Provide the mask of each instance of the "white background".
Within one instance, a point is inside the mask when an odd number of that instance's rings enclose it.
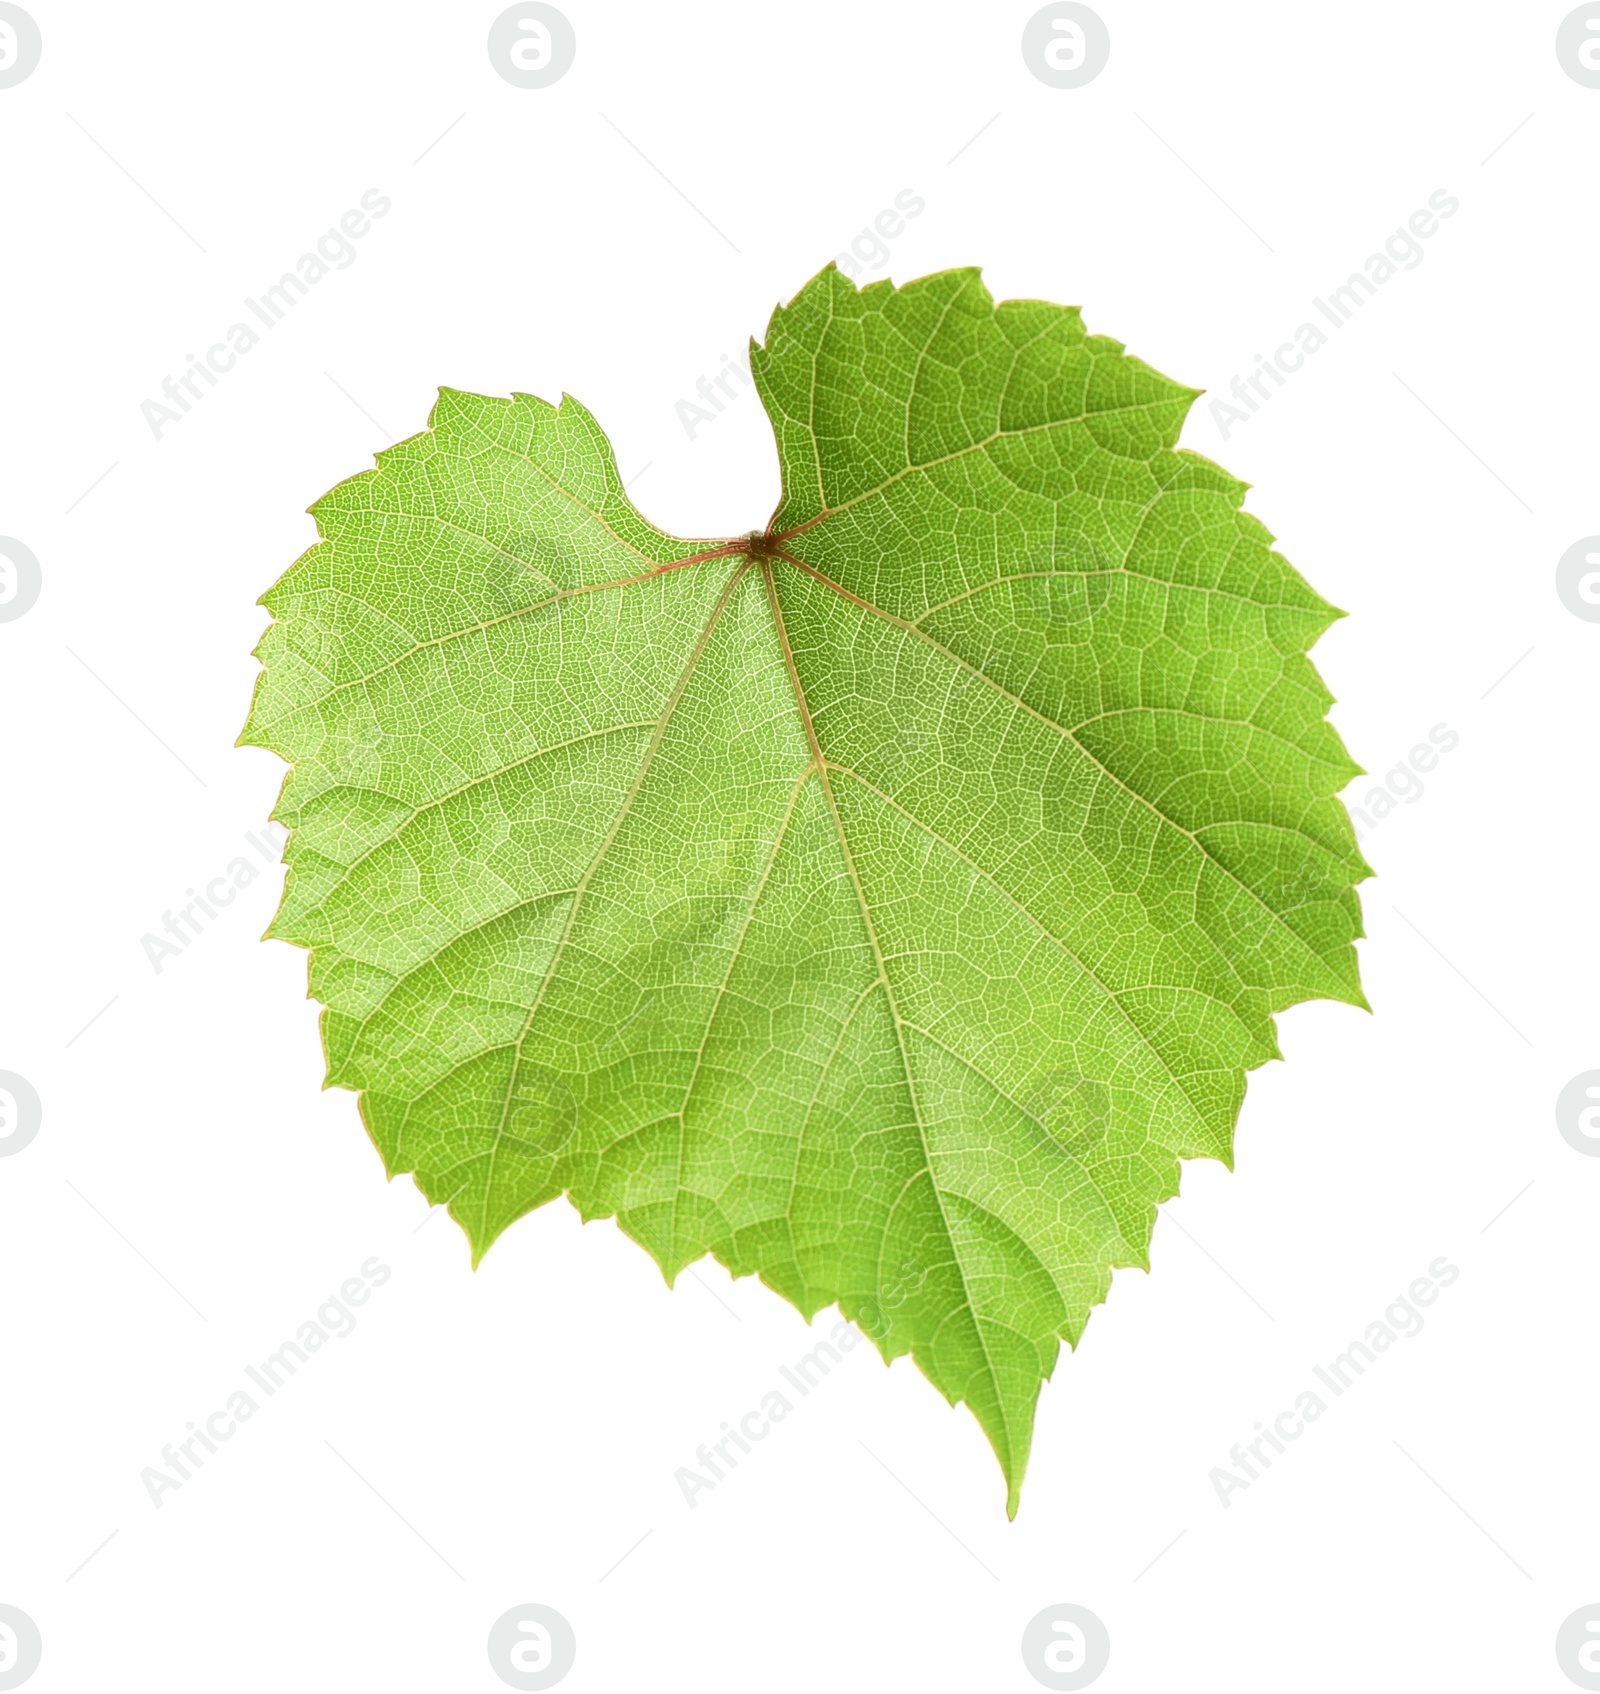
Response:
[[[1594,166],[1600,95],[1562,74],[1553,46],[1564,4],[1103,4],[1112,58],[1092,85],[1063,93],[1030,76],[1018,47],[1031,6],[564,4],[579,39],[571,74],[532,93],[496,76],[484,47],[497,6],[29,4],[45,38],[37,73],[0,96],[4,231],[0,526],[40,556],[42,597],[0,633],[5,958],[0,1058],[44,1099],[38,1139],[0,1166],[0,1594],[43,1631],[36,1690],[496,1690],[487,1630],[513,1604],[554,1605],[578,1633],[570,1689],[1035,1689],[1018,1648],[1028,1618],[1062,1600],[1095,1610],[1112,1635],[1103,1690],[1562,1690],[1556,1628],[1599,1595],[1594,1415],[1600,1168],[1557,1135],[1556,1093],[1599,1060],[1594,774],[1599,632],[1556,597],[1558,555],[1597,529]],[[252,689],[260,594],[315,537],[306,504],[425,420],[436,387],[578,395],[599,417],[646,516],[686,536],[761,526],[778,496],[771,432],[751,391],[690,441],[673,406],[905,188],[927,200],[878,275],[981,263],[994,294],[1063,300],[1165,373],[1219,393],[1441,188],[1462,204],[1403,271],[1226,442],[1200,401],[1182,439],[1253,483],[1249,503],[1316,588],[1350,612],[1315,652],[1367,792],[1440,722],[1461,741],[1370,835],[1363,972],[1374,1013],[1310,1004],[1279,1019],[1285,1058],[1251,1077],[1234,1172],[1196,1163],[1155,1227],[1151,1275],[1125,1270],[1044,1393],[1020,1516],[1008,1526],[999,1471],[971,1417],[863,1346],[692,1511],[673,1477],[814,1343],[777,1296],[703,1265],[670,1292],[643,1251],[557,1202],[514,1226],[474,1275],[455,1225],[381,1170],[348,1093],[327,1092],[301,952],[261,942],[281,874],[264,875],[158,976],[140,938],[241,852],[274,803],[281,765],[234,744]],[[160,1510],[139,1478],[374,1254],[394,1270],[347,1338],[331,1343]],[[184,420],[155,439],[139,409],[372,187],[394,209]],[[1442,1254],[1462,1273],[1426,1318],[1225,1510],[1208,1477]]]

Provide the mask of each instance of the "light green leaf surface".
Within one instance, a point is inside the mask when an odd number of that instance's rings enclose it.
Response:
[[[1331,700],[1305,654],[1335,616],[1240,509],[1245,485],[1174,443],[1194,395],[1047,302],[993,302],[974,269],[857,290],[829,267],[773,318],[753,368],[777,438],[784,496],[765,532],[729,540],[676,540],[649,525],[625,496],[607,439],[581,404],[442,391],[427,432],[396,445],[313,507],[321,537],[264,598],[273,615],[245,739],[292,764],[275,816],[289,826],[287,893],[269,934],[308,948],[331,1082],[353,1090],[384,1164],[451,1208],[478,1258],[514,1219],[564,1193],[586,1218],[611,1216],[672,1276],[709,1252],[735,1275],[755,1274],[809,1315],[831,1303],[976,1415],[1000,1459],[1014,1513],[1041,1381],[1107,1290],[1113,1266],[1144,1266],[1157,1204],[1177,1192],[1180,1158],[1228,1159],[1246,1072],[1276,1054],[1272,1013],[1313,996],[1362,1004],[1354,947],[1363,864],[1337,793],[1357,770],[1323,715]]]

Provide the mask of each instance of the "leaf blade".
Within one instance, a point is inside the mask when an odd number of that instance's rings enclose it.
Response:
[[[1240,506],[1245,486],[1175,442],[1194,394],[1085,330],[1075,309],[992,299],[974,270],[856,291],[829,268],[776,314],[752,367],[777,438],[785,493],[764,538],[682,542],[648,525],[625,496],[606,437],[581,405],[442,393],[429,426],[313,507],[322,539],[276,584],[246,739],[291,761],[276,816],[290,826],[288,887],[271,935],[308,947],[332,1082],[353,1088],[384,1163],[451,1207],[478,1258],[514,1219],[564,1192],[586,1218],[611,1216],[673,1276],[703,1254],[767,1282],[808,1316],[834,1303],[891,1358],[909,1352],[949,1401],[968,1404],[996,1449],[1015,1513],[1039,1388],[1121,1265],[1146,1265],[1153,1218],[1186,1157],[1230,1158],[1245,1072],[1277,1053],[1273,1014],[1310,996],[1363,1004],[1354,956],[1362,862],[1337,792],[1352,773],[1306,651],[1335,617]]]

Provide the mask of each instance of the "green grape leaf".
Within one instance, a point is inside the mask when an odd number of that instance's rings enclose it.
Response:
[[[1312,997],[1363,1005],[1355,954],[1363,863],[1338,792],[1357,771],[1324,715],[1331,701],[1306,652],[1338,613],[1315,594],[1240,506],[1246,486],[1175,441],[1197,391],[1172,382],[1054,303],[994,300],[972,268],[858,290],[829,266],[773,317],[751,367],[777,439],[783,499],[765,529],[722,540],[679,540],[652,527],[626,497],[607,438],[580,403],[442,391],[428,426],[313,506],[320,538],[272,588],[247,742],[290,762],[275,818],[288,826],[286,895],[268,935],[308,948],[331,1084],[353,1089],[384,1164],[451,1209],[478,1258],[513,1220],[564,1193],[586,1219],[611,1216],[672,1277],[703,1255],[762,1280],[810,1317],[829,1304],[975,1414],[999,1458],[1014,1515],[1040,1388],[1121,1265],[1145,1267],[1157,1204],[1177,1193],[1180,1158],[1230,1159],[1246,1071],[1277,1055],[1272,1013]]]

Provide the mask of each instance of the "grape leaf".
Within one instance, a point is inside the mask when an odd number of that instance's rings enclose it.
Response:
[[[384,1164],[451,1208],[477,1259],[514,1219],[564,1193],[587,1219],[611,1216],[672,1277],[706,1253],[813,1314],[834,1303],[891,1358],[908,1352],[948,1400],[969,1405],[998,1455],[1014,1515],[1040,1387],[1121,1266],[1145,1266],[1156,1206],[1177,1192],[1180,1158],[1228,1161],[1246,1071],[1277,1055],[1272,1013],[1311,997],[1363,1004],[1355,956],[1363,862],[1337,793],[1353,774],[1306,651],[1335,617],[1240,507],[1246,486],[1175,442],[1194,396],[1049,302],[993,300],[974,269],[856,289],[829,266],[773,317],[751,367],[776,435],[784,492],[766,529],[723,540],[678,540],[650,526],[625,495],[607,439],[581,404],[441,391],[429,425],[313,506],[321,538],[263,598],[272,615],[245,741],[291,763],[275,817],[288,826],[286,895],[268,935],[308,948],[331,1084],[353,1089]]]

